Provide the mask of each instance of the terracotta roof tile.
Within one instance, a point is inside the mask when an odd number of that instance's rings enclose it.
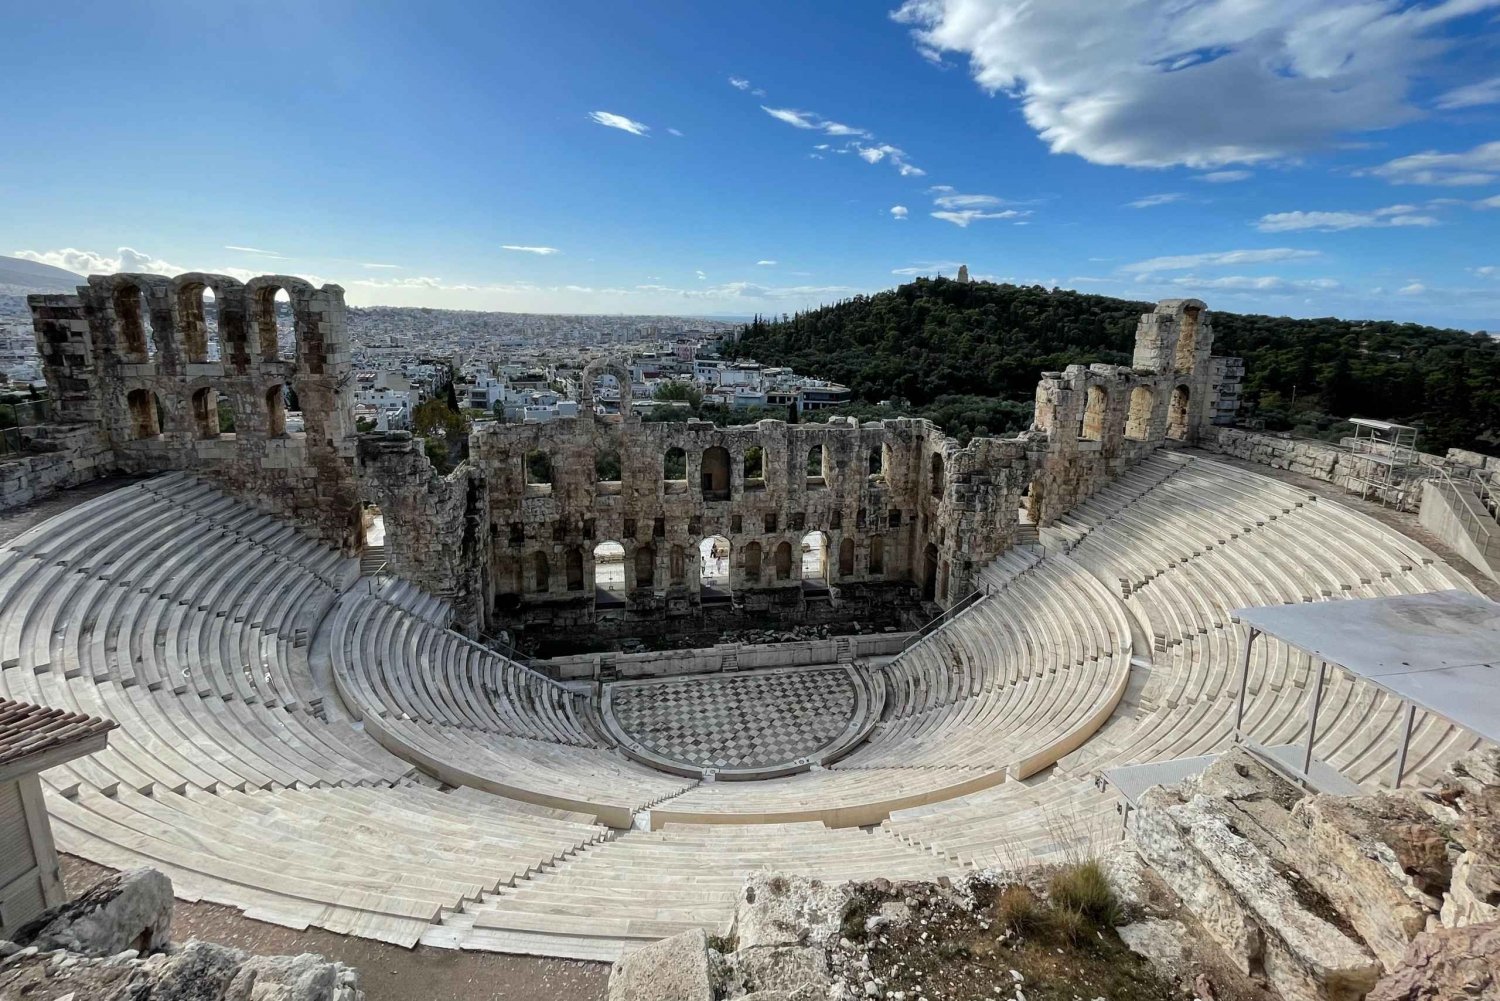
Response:
[[[0,766],[108,731],[118,726],[115,721],[9,699],[0,698]]]

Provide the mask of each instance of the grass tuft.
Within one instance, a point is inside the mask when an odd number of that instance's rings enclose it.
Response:
[[[1056,911],[1073,913],[1095,926],[1113,927],[1121,922],[1121,909],[1102,866],[1097,859],[1062,867],[1051,878],[1048,885],[1048,898]]]

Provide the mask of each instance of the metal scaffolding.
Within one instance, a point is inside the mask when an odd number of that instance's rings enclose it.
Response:
[[[1364,462],[1356,464],[1352,479],[1359,484],[1361,497],[1367,499],[1372,489],[1386,504],[1395,493],[1394,488],[1407,481],[1409,470],[1418,465],[1418,453],[1416,447],[1417,429],[1412,426],[1358,417],[1349,419],[1354,428],[1354,436],[1348,440],[1351,452],[1362,457]]]

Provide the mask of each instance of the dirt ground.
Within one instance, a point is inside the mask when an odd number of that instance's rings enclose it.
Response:
[[[606,964],[418,947],[412,949],[311,929],[300,931],[245,918],[236,910],[222,905],[177,901],[174,908],[172,938],[176,943],[196,938],[263,954],[293,954],[310,951],[357,968],[367,1001],[604,1001],[609,969]],[[74,897],[112,870],[70,855],[60,856],[67,895]]]

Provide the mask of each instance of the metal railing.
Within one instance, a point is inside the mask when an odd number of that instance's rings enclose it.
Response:
[[[1500,490],[1481,470],[1463,466],[1456,478],[1447,466],[1433,466],[1439,474],[1434,480],[1436,486],[1452,499],[1451,507],[1465,535],[1473,541],[1487,560],[1500,560],[1500,522],[1496,519],[1500,508]],[[1477,500],[1484,514],[1475,511],[1467,501]]]
[[[990,593],[988,587],[982,586],[969,592],[938,615],[921,626],[911,635],[903,646],[903,651],[910,648],[937,631],[983,597]]]

